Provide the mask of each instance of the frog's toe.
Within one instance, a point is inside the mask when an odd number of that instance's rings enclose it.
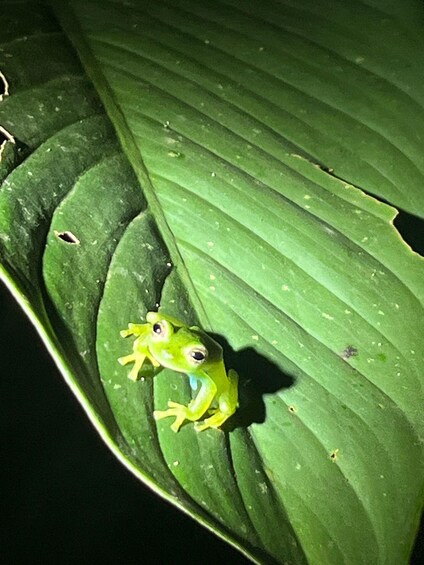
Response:
[[[185,410],[186,408],[187,407],[183,405],[175,402],[173,401],[168,401],[167,405],[168,405],[169,408],[177,409],[181,409]]]
[[[158,368],[162,365],[150,354],[148,354],[147,357],[152,365],[153,367]]]
[[[202,422],[195,422],[194,424],[194,428],[196,432],[200,432],[210,428],[209,424]]]
[[[186,417],[181,417],[183,418],[176,418],[174,422],[171,426],[171,429],[176,433],[177,433],[184,422],[185,418]]]
[[[126,337],[133,335],[138,336],[142,335],[146,332],[146,328],[149,324],[139,324],[129,323],[127,329],[123,330],[120,331],[120,335],[125,338]]]
[[[117,360],[121,365],[125,365],[129,363],[133,362],[134,364],[131,370],[128,375],[128,378],[134,381],[140,380],[139,372],[143,364],[145,358],[146,357],[138,354],[132,354],[127,356],[121,357]]]
[[[141,377],[139,375],[139,367],[136,365],[134,365],[130,372],[128,374],[128,378],[133,381],[135,382],[139,380],[140,380]]]
[[[195,431],[198,432],[211,428],[217,429],[221,427],[229,417],[229,414],[227,414],[218,409],[216,409],[212,415],[201,422],[195,422]]]
[[[187,407],[172,401],[168,401],[168,410],[160,411],[157,410],[153,412],[154,419],[158,420],[169,417],[175,417],[175,422],[171,425],[171,429],[175,432],[178,432],[183,423],[187,418]]]
[[[136,356],[134,354],[130,354],[132,355],[129,355],[118,358],[118,363],[124,366],[125,365],[136,360]]]

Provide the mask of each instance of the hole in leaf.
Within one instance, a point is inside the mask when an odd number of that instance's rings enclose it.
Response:
[[[334,169],[316,160],[315,158],[311,159],[298,154],[293,154],[291,156],[308,161],[314,166],[336,179],[344,183],[350,184],[358,188],[364,193],[381,202],[397,208],[398,214],[394,220],[393,224],[405,242],[416,252],[424,257],[424,219],[407,212],[400,208],[381,196],[377,195],[361,186],[356,185],[343,177],[335,173]]]
[[[294,413],[293,414],[297,412],[297,408],[295,406],[291,405],[287,407],[289,408],[288,409],[290,413]]]
[[[4,75],[0,70],[0,103],[7,96],[9,96],[9,84]]]
[[[416,252],[423,256],[424,256],[424,219],[418,217],[400,209],[398,214],[394,221],[394,225],[399,232],[404,241]]]
[[[57,232],[59,231],[54,231],[55,236],[57,237],[66,243],[75,245],[76,244],[80,244],[80,240],[71,232],[69,231]]]
[[[0,125],[0,163],[2,159],[2,155],[5,149],[7,143],[10,143],[15,144],[15,140],[13,136],[4,128]],[[1,101],[1,96],[0,99]]]
[[[339,449],[337,449],[333,450],[330,454],[330,458],[333,462],[337,460]]]

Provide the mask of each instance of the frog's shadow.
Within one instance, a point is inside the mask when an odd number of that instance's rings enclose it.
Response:
[[[291,387],[295,381],[294,377],[283,372],[278,366],[251,347],[246,348],[236,352],[221,335],[211,334],[214,339],[223,347],[225,363],[227,371],[232,368],[236,370],[239,376],[239,407],[236,412],[223,427],[223,431],[231,431],[240,427],[246,428],[253,423],[264,423],[266,415],[266,410],[263,395],[275,393],[283,389]]]

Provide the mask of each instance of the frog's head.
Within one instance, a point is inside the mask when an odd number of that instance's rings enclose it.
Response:
[[[149,343],[149,349],[154,358],[163,366],[179,372],[195,374],[203,370],[207,371],[209,366],[218,362],[222,359],[222,347],[204,332],[196,327],[189,327],[183,322],[162,313],[149,312],[145,318],[151,327],[151,331]]]

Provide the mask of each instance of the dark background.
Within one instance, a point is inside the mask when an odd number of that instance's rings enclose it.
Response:
[[[63,380],[32,327],[4,287],[0,284],[0,350],[1,354],[0,409],[1,458],[0,473],[1,488],[0,500],[3,525],[0,530],[0,565],[126,564],[175,563],[191,564],[226,563],[246,565],[247,559],[142,485],[116,460],[102,442]],[[424,251],[423,223],[402,213],[396,224],[406,240],[417,250]],[[422,562],[423,529],[422,527],[411,563],[418,565]]]

